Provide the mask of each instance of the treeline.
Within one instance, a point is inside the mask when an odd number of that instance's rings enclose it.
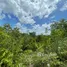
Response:
[[[20,33],[18,28],[14,28],[13,30],[9,24],[5,24],[4,26],[0,26],[0,67],[67,67],[67,20],[62,19],[61,21],[56,22],[51,25],[51,34],[46,36],[47,35],[40,35],[36,36],[34,32],[32,33],[27,34],[23,33]]]

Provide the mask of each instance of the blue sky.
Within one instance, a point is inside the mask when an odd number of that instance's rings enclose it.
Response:
[[[53,21],[58,21],[64,18],[65,19],[67,19],[67,1],[65,0],[50,0],[52,1],[48,0],[32,0],[34,1],[30,0],[25,0],[27,1],[23,0],[9,0],[11,1],[7,0],[0,0],[0,26],[4,25],[4,24],[8,23],[13,27],[19,27],[20,28],[20,32],[25,32],[23,33],[32,32],[36,32],[37,35],[42,34],[46,34],[50,34],[50,31],[46,32],[48,33],[45,33],[45,29],[48,28],[48,31],[50,28],[50,26]]]

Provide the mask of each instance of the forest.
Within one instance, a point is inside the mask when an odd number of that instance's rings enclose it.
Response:
[[[0,26],[0,67],[67,67],[67,20],[63,19],[62,20],[55,22],[51,25],[51,33],[50,35],[46,35],[40,34],[42,35],[36,35],[36,33],[34,32],[27,34],[28,33],[23,33],[19,32],[19,29],[15,27],[16,28],[12,28],[9,24],[5,24],[2,26]]]

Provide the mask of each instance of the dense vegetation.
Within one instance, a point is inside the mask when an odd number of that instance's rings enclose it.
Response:
[[[0,67],[67,67],[67,21],[63,19],[62,20],[51,25],[51,34],[49,35],[40,35],[36,36],[34,32],[32,33],[27,34],[23,33],[25,34],[19,32],[19,29],[16,28],[12,29],[9,24],[5,24],[4,26],[0,27]]]

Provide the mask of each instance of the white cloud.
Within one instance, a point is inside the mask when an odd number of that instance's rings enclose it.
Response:
[[[18,30],[22,33],[28,33],[29,31],[29,29],[27,27],[23,25],[19,22],[14,26],[20,29]]]
[[[8,15],[8,18],[11,19],[11,17],[12,16]]]
[[[54,15],[50,17],[50,19],[54,19],[55,17],[55,15]]]
[[[15,27],[20,28],[23,26],[18,22]]]
[[[47,24],[47,23],[40,25],[39,24],[35,25],[36,24],[32,25],[32,28],[31,29],[26,27],[27,26],[22,25],[19,23],[17,23],[16,26],[17,27],[19,28],[20,32],[25,33],[31,32],[35,32],[37,36],[38,35],[42,34],[45,35],[49,35],[51,32],[50,28],[51,29],[50,25],[53,23],[51,23]]]
[[[4,14],[0,14],[0,20],[1,20],[6,17]]]
[[[41,35],[39,34],[48,35],[51,33],[50,28],[51,23],[48,24],[46,23],[41,25],[38,24],[33,26],[33,28],[29,31],[34,32],[36,32],[36,35]]]
[[[5,13],[9,14],[10,13],[14,15],[18,18],[21,23],[27,23],[31,24],[35,23],[35,20],[34,22],[33,17],[36,17],[37,16],[41,18],[43,17],[46,18],[55,10],[56,10],[57,6],[55,5],[61,0],[0,0],[0,13],[4,12]]]
[[[60,10],[60,11],[64,11],[67,10],[67,2],[66,0],[64,4]]]

